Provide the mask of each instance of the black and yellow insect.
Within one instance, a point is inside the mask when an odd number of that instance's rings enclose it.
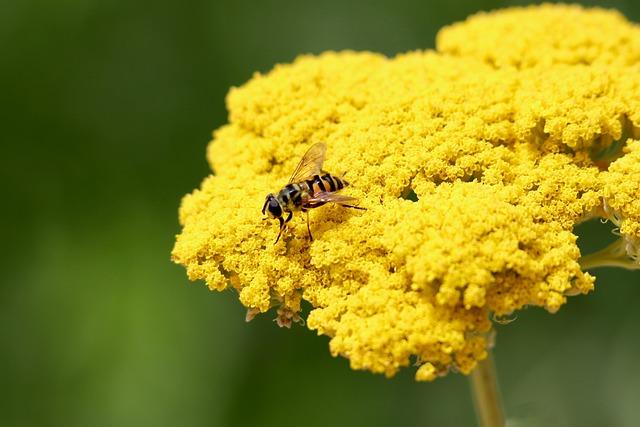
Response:
[[[350,184],[342,178],[322,170],[327,145],[323,143],[316,143],[307,151],[298,164],[287,185],[276,194],[267,195],[262,211],[264,215],[267,211],[271,217],[280,220],[280,230],[275,243],[278,242],[287,224],[292,218],[294,212],[300,211],[307,214],[307,227],[310,240],[313,240],[309,225],[309,216],[308,211],[328,203],[335,203],[344,207],[364,210],[366,209],[354,205],[359,199],[336,193]],[[286,218],[282,217],[287,214]]]

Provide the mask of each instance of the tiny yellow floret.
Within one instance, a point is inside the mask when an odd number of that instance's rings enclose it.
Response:
[[[482,13],[443,29],[437,36],[437,49],[412,52],[389,58],[376,53],[329,52],[316,56],[302,56],[228,92],[229,123],[215,131],[207,153],[213,174],[181,202],[180,215],[181,230],[172,253],[173,260],[185,266],[190,280],[204,280],[212,290],[237,289],[241,303],[248,308],[247,320],[271,309],[281,327],[298,322],[330,338],[330,353],[348,358],[352,367],[392,376],[401,368],[417,364],[416,380],[431,381],[452,369],[467,374],[487,356],[493,316],[507,316],[529,305],[557,312],[570,296],[591,292],[595,278],[581,269],[574,226],[597,216],[616,220],[631,258],[640,251],[640,142],[631,140],[640,137],[640,28],[616,12],[563,5],[544,5]],[[324,169],[350,180],[344,193],[359,198],[366,212],[328,205],[310,212],[313,241],[308,240],[304,215],[297,215],[279,243],[274,245],[278,224],[262,220],[260,209],[267,194],[281,189],[306,149],[320,141],[328,146]],[[303,299],[312,307],[305,320],[299,316]]]

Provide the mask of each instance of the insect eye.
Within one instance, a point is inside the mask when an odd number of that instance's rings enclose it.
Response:
[[[275,217],[277,217],[281,216],[282,212],[282,210],[278,202],[275,198],[273,198],[269,201],[269,205],[268,209],[271,214]]]

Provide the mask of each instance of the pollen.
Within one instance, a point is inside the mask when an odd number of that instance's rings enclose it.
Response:
[[[330,338],[329,353],[349,359],[351,367],[392,376],[402,368],[417,364],[416,380],[430,381],[452,370],[466,374],[486,357],[495,316],[509,316],[526,307],[540,307],[554,314],[573,296],[593,291],[595,278],[581,269],[574,227],[585,219],[615,216],[632,252],[640,247],[640,206],[640,132],[640,28],[615,11],[564,5],[543,5],[481,13],[439,31],[435,50],[409,52],[391,58],[375,53],[346,51],[299,57],[291,64],[279,64],[267,74],[256,74],[243,86],[231,89],[227,97],[229,122],[214,132],[206,154],[213,173],[182,201],[179,216],[181,227],[171,258],[185,267],[190,280],[202,280],[213,290],[235,289],[247,311],[247,320],[266,312],[282,327],[302,325]],[[308,239],[304,215],[298,215],[276,246],[277,225],[260,217],[265,195],[282,188],[303,153],[317,141],[327,143],[325,170],[345,174],[351,185],[342,191],[361,200],[362,211],[328,205],[310,211],[313,241]],[[300,312],[303,300],[311,307],[308,313]]]

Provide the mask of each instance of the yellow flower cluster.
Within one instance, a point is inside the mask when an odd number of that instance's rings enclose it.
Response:
[[[640,265],[640,204],[638,200],[640,196],[640,141],[629,141],[624,150],[625,155],[611,164],[605,175],[603,192],[606,217],[612,220],[619,228],[625,242],[625,251],[634,262]]]
[[[592,291],[594,278],[581,270],[573,227],[581,221],[603,214],[620,221],[622,234],[640,239],[640,142],[628,142],[640,136],[640,29],[613,11],[546,5],[481,14],[442,30],[437,39],[437,50],[412,52],[391,58],[371,53],[342,52],[300,57],[293,64],[276,66],[268,75],[258,74],[228,95],[229,123],[216,131],[207,153],[214,174],[205,179],[200,189],[184,197],[180,211],[181,231],[172,254],[174,261],[185,266],[191,280],[203,279],[212,290],[234,288],[249,311],[247,319],[276,306],[279,324],[287,326],[298,320],[303,299],[312,306],[305,325],[330,338],[330,353],[347,357],[354,369],[365,369],[390,376],[411,363],[418,364],[417,380],[431,380],[453,369],[468,374],[486,354],[492,315],[506,315],[531,304],[556,312],[569,296]],[[310,144],[322,141],[329,147],[324,169],[338,175],[345,173],[352,185],[343,192],[361,199],[364,212],[329,205],[310,212],[314,241],[309,241],[303,215],[299,215],[276,246],[277,222],[263,221],[259,212],[267,193],[279,191]]]
[[[629,24],[625,17],[617,11],[597,8],[587,9],[577,5],[566,5],[558,6],[544,5],[510,9],[493,13],[479,13],[463,22],[452,25],[439,32],[436,43],[438,52],[460,56],[472,57],[497,67],[512,66],[522,68],[562,64],[577,65],[601,65],[632,66],[640,62],[640,28]]]

